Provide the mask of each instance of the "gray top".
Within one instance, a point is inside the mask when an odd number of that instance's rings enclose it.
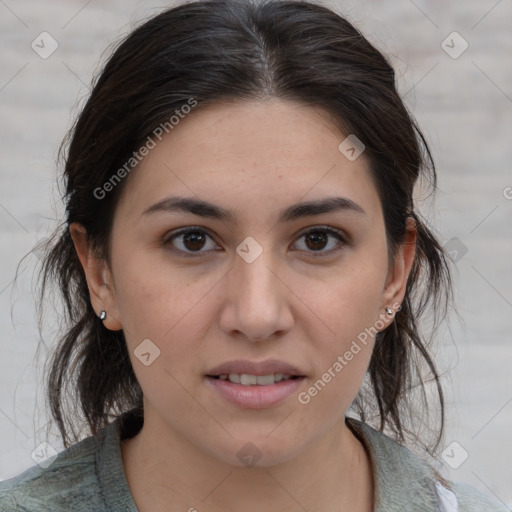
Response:
[[[120,440],[134,436],[142,426],[142,418],[126,413],[100,431],[96,437],[91,436],[60,452],[55,460],[46,468],[36,465],[15,477],[0,483],[0,512],[138,512],[125,476],[121,453]],[[449,490],[436,486],[433,470],[417,456],[382,433],[355,419],[347,418],[347,424],[368,449],[373,466],[376,497],[375,512],[475,512],[510,512],[506,506],[488,497],[469,485],[449,481],[445,483]],[[458,509],[449,506],[450,500],[454,498],[450,491],[457,497]],[[440,494],[447,498],[447,505],[441,506],[439,499]]]

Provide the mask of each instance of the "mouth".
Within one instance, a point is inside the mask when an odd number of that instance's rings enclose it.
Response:
[[[205,380],[215,394],[232,405],[247,409],[259,409],[277,406],[297,393],[307,377],[304,371],[286,362],[277,360],[268,360],[260,362],[254,362],[246,360],[236,360],[221,364],[205,374]]]
[[[306,376],[279,373],[264,375],[258,375],[230,373],[231,374],[211,375],[207,375],[207,377],[225,381],[246,386],[267,386],[276,384],[284,381],[291,380],[301,379]]]
[[[208,371],[206,376],[244,385],[267,385],[292,378],[305,377],[306,373],[296,366],[281,360],[273,359],[269,359],[259,362],[241,359],[237,359],[220,364]]]

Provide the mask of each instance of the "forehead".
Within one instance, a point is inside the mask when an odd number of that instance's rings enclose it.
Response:
[[[132,211],[141,214],[149,205],[163,199],[168,195],[195,196],[243,212],[245,207],[252,207],[252,212],[266,210],[277,202],[283,204],[316,199],[329,196],[342,195],[359,204],[364,203],[371,213],[372,203],[379,203],[364,154],[352,161],[339,151],[339,145],[346,137],[333,123],[326,111],[294,102],[273,99],[265,102],[219,103],[197,109],[186,116],[152,149],[130,176],[123,195],[129,201]]]

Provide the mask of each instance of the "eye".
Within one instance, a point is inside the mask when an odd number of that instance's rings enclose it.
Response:
[[[163,244],[167,246],[171,246],[171,251],[181,253],[185,256],[190,256],[194,257],[196,252],[197,253],[207,252],[199,250],[204,247],[206,242],[208,239],[213,240],[207,232],[200,228],[188,228],[183,230],[176,232],[169,236],[164,240]],[[178,246],[182,246],[177,248],[173,246],[175,240],[179,240]],[[216,245],[215,242],[208,250],[215,250]]]
[[[318,254],[311,254],[315,257],[322,257],[338,251],[347,243],[345,238],[341,232],[332,228],[322,227],[317,227],[309,230],[301,235],[300,235],[299,239],[305,237],[306,252],[320,253]],[[322,249],[329,245],[328,242],[329,238],[337,238],[338,243],[334,244],[334,248],[324,251]]]
[[[164,239],[163,245],[170,246],[171,251],[180,253],[185,257],[199,255],[210,250],[215,250],[217,246],[211,237],[204,229],[196,227],[190,227],[179,231],[172,233]],[[313,258],[328,255],[341,249],[347,243],[345,238],[341,232],[332,228],[324,227],[316,227],[300,235],[299,239],[306,237],[305,242],[306,247],[305,251],[318,254],[312,254]],[[335,238],[339,241],[336,245],[331,243],[332,248],[326,251],[322,249],[329,245],[329,239]],[[209,248],[207,243],[208,239],[212,242]]]

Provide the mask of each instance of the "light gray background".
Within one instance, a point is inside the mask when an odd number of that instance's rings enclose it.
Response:
[[[456,470],[444,464],[447,477],[468,483],[512,505],[512,374],[511,370],[512,286],[512,149],[512,22],[511,0],[452,1],[414,0],[326,2],[355,23],[380,49],[390,55],[397,71],[401,92],[431,144],[438,168],[440,188],[434,206],[418,197],[421,210],[437,230],[443,244],[455,244],[468,250],[454,265],[458,309],[463,321],[452,315],[452,322],[442,327],[437,353],[448,397],[448,427],[445,445],[452,460],[459,461],[466,450],[469,456]],[[1,126],[0,209],[0,328],[2,333],[0,367],[0,480],[12,477],[35,463],[30,454],[45,438],[43,428],[50,419],[44,409],[44,394],[41,388],[44,350],[36,360],[38,337],[31,286],[38,257],[30,256],[20,264],[18,286],[12,287],[17,266],[36,241],[49,235],[63,210],[55,184],[57,147],[88,92],[88,85],[104,50],[138,22],[173,3],[122,1],[28,1],[0,0],[1,52],[0,83]],[[60,46],[48,59],[42,59],[31,47],[31,43],[42,31],[48,31]],[[455,30],[470,46],[456,59],[448,55],[440,44]],[[463,49],[457,35],[447,39],[452,52]],[[56,437],[48,440],[58,451],[61,447]]]

